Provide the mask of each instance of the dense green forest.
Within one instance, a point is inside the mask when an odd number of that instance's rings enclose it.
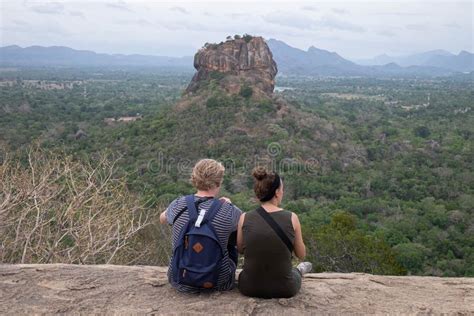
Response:
[[[173,69],[149,68],[151,69],[133,68],[106,69],[100,68],[61,69],[39,68],[0,72],[0,98],[1,102],[0,115],[0,142],[14,149],[40,138],[56,144],[73,137],[79,129],[90,131],[103,128],[104,119],[139,115],[146,116],[153,115],[163,106],[172,104],[179,98],[182,86],[186,84],[191,74],[177,73]]]
[[[188,180],[190,168],[198,158],[209,157],[222,160],[228,169],[222,194],[230,197],[236,205],[247,211],[254,208],[250,170],[260,159],[273,165],[284,177],[286,194],[284,207],[299,214],[304,229],[310,257],[318,271],[360,271],[385,274],[405,274],[451,276],[474,276],[474,91],[471,75],[428,79],[396,79],[277,77],[278,91],[273,100],[252,99],[251,87],[244,87],[239,95],[230,96],[222,92],[211,78],[206,93],[198,97],[178,101],[191,75],[167,69],[92,69],[20,69],[0,73],[0,144],[5,154],[37,141],[45,148],[65,150],[79,159],[93,159],[95,153],[107,150],[121,157],[117,167],[127,177],[127,186],[158,213],[158,206],[192,190]],[[140,117],[132,122],[116,121],[121,117]]]

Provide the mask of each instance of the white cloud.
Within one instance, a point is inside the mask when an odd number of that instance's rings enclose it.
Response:
[[[117,20],[115,22],[116,24],[125,25],[131,25],[143,27],[152,27],[154,24],[147,20],[142,18],[140,19],[135,19]]]
[[[262,17],[266,22],[283,26],[304,30],[310,30],[323,29],[338,30],[356,32],[365,32],[365,28],[361,26],[354,24],[338,18],[330,16],[325,16],[321,18],[316,19],[303,14],[297,14],[279,11],[277,12],[273,12]]]
[[[376,30],[375,33],[381,36],[388,37],[394,37],[396,36],[395,32],[394,32],[390,30],[384,29],[380,29],[382,30]]]
[[[263,16],[262,17],[264,21],[274,24],[299,29],[311,29],[316,23],[316,21],[309,17],[301,14],[296,14],[288,12],[279,11],[275,12],[272,12]]]
[[[105,3],[106,7],[118,10],[130,12],[134,12],[133,11],[129,6],[128,4],[122,1],[117,1],[119,2],[107,3],[106,4]]]
[[[79,17],[84,19],[85,17],[84,13],[80,11],[70,11],[69,14],[70,16]]]
[[[333,8],[331,11],[337,14],[344,15],[344,14],[348,14],[349,12],[348,10],[339,8]]]
[[[231,18],[234,19],[236,19],[247,18],[251,16],[250,14],[242,12],[237,12],[233,13],[227,14],[225,15]]]
[[[321,27],[326,27],[330,29],[337,30],[356,32],[360,33],[366,31],[364,27],[337,18],[329,17],[324,17],[319,21],[317,25]]]
[[[306,6],[302,6],[301,9],[301,10],[308,11],[317,11],[319,10],[315,7],[310,5],[304,5]]]
[[[405,26],[406,29],[414,31],[422,31],[426,29],[427,27],[426,25],[418,24],[409,24]]]
[[[172,11],[179,12],[185,14],[189,14],[189,13],[185,8],[177,6],[173,6],[175,7],[171,7],[170,10]]]
[[[21,46],[40,45],[60,45],[111,53],[167,54],[176,56],[191,55],[206,42],[221,42],[228,35],[248,33],[282,40],[295,47],[306,49],[312,45],[354,58],[363,58],[385,53],[393,55],[406,55],[411,53],[435,49],[445,49],[451,51],[472,50],[472,3],[440,1],[434,4],[419,0],[399,0],[395,2],[387,0],[345,0],[341,2],[330,2],[290,1],[286,2],[264,1],[215,1],[207,2],[175,0],[171,2],[135,0],[33,0],[23,1],[3,0],[2,4],[1,45],[17,44]]]
[[[64,8],[63,4],[55,2],[51,2],[49,3],[39,4],[31,6],[30,9],[35,12],[41,14],[61,14],[64,12]]]
[[[452,23],[447,23],[443,25],[448,28],[460,29],[461,27],[458,23],[454,22],[450,22]]]
[[[13,20],[7,25],[1,25],[0,28],[2,29],[2,33],[14,32],[19,33],[26,33],[30,32],[31,28],[30,24],[24,21],[20,20]]]

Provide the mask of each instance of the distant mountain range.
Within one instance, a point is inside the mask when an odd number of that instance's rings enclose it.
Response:
[[[282,41],[270,38],[267,42],[277,63],[280,75],[335,76],[441,76],[450,75],[459,72],[474,72],[474,54],[464,51],[457,55],[441,50],[437,50],[419,54],[401,57],[391,57],[387,55],[378,56],[372,59],[357,61],[358,63],[347,60],[336,53],[311,46],[307,51],[292,47]],[[32,46],[24,48],[14,45],[0,48],[0,66],[138,66],[172,67],[193,70],[193,56],[174,57],[143,55],[104,54],[86,50],[76,50],[68,47],[56,46],[49,47],[37,46]]]
[[[385,61],[381,56],[371,64],[368,60],[362,65],[345,59],[336,53],[316,48],[312,46],[306,51],[292,47],[282,41],[271,39],[267,41],[279,69],[279,74],[322,75],[336,75],[371,76],[401,76],[410,75],[439,76],[452,74],[456,72],[469,72],[474,70],[474,55],[467,52],[462,52],[456,56],[447,52],[435,54],[426,53],[426,56],[419,54],[417,62],[415,56],[412,58],[413,62],[405,63],[401,65],[394,61],[388,58]]]
[[[193,61],[192,57],[173,57],[142,55],[104,54],[86,50],[76,50],[68,47],[58,46],[45,47],[41,46],[33,46],[22,48],[15,45],[0,48],[0,65],[25,66],[155,66],[186,67],[191,69]]]
[[[444,50],[434,50],[422,53],[395,57],[385,54],[377,56],[371,59],[357,60],[355,61],[362,65],[383,65],[389,63],[395,63],[403,67],[412,66],[427,66],[443,68],[461,72],[468,72],[474,70],[474,63],[473,54],[466,51],[462,51],[457,55],[456,55]]]

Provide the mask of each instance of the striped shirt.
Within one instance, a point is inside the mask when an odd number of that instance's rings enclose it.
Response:
[[[229,236],[236,231],[239,219],[241,214],[241,210],[232,204],[224,202],[221,207],[213,219],[212,224],[222,247],[225,251],[219,273],[217,289],[220,291],[232,289],[234,284],[236,265],[229,257],[228,248]],[[173,250],[179,242],[179,236],[183,228],[189,220],[189,213],[186,206],[186,201],[184,195],[174,200],[168,207],[166,211],[167,222],[172,226],[172,244]],[[173,282],[171,272],[173,256],[171,258],[168,273],[168,278],[171,284],[179,291],[193,293],[199,292],[199,289],[181,284],[177,284]],[[194,196],[196,202],[199,199],[204,201],[199,204],[199,209],[209,210],[212,203],[212,199],[204,200],[205,198]],[[186,210],[175,221],[175,217],[184,209]]]

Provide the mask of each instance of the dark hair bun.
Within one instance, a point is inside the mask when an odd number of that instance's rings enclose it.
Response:
[[[257,180],[260,181],[261,181],[267,177],[268,175],[268,174],[267,170],[263,167],[259,166],[261,167],[255,167],[252,172],[253,177]]]

